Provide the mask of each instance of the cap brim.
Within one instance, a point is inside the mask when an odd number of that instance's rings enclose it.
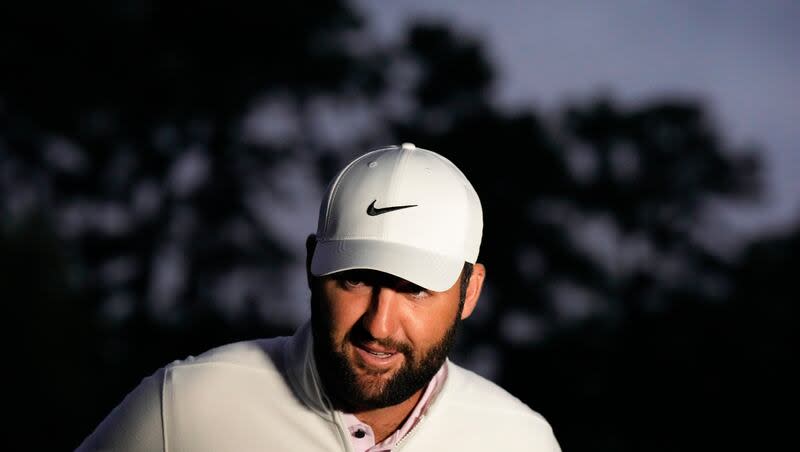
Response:
[[[370,269],[394,275],[429,290],[440,292],[448,290],[456,283],[464,265],[464,261],[408,246],[394,243],[371,240],[335,240],[317,242],[311,265],[311,272],[315,277],[353,269]]]

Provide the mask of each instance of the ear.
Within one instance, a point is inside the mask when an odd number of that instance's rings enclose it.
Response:
[[[306,258],[306,263],[307,283],[310,290],[312,287],[312,280],[314,277],[311,273],[310,269],[313,256],[316,244],[316,238],[315,234],[311,234],[307,237],[306,244],[307,255]]]
[[[476,305],[482,289],[485,278],[486,272],[484,265],[480,263],[473,264],[473,270],[468,283],[465,298],[464,305],[461,316],[462,320],[470,316]]]

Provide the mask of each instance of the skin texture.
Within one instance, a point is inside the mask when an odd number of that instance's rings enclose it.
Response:
[[[323,383],[335,407],[354,414],[373,429],[377,442],[382,441],[401,425],[418,401],[426,385],[441,366],[450,350],[459,322],[471,315],[478,300],[485,276],[485,268],[476,263],[462,294],[461,280],[456,281],[451,288],[443,292],[428,291],[405,280],[385,273],[369,270],[351,270],[317,278],[307,272],[312,293],[312,323],[316,359]],[[308,264],[311,258],[316,241],[312,234],[307,241]]]

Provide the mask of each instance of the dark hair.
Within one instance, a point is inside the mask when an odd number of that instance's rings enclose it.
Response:
[[[471,277],[473,270],[473,263],[465,262],[461,272],[460,281],[460,305],[459,310],[462,309],[465,301],[466,293],[469,281]]]

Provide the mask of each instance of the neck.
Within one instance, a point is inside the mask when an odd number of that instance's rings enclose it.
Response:
[[[408,417],[411,412],[419,401],[425,388],[422,388],[404,401],[396,405],[353,413],[359,420],[369,425],[372,429],[375,436],[375,440],[376,444],[384,440],[399,428]]]

